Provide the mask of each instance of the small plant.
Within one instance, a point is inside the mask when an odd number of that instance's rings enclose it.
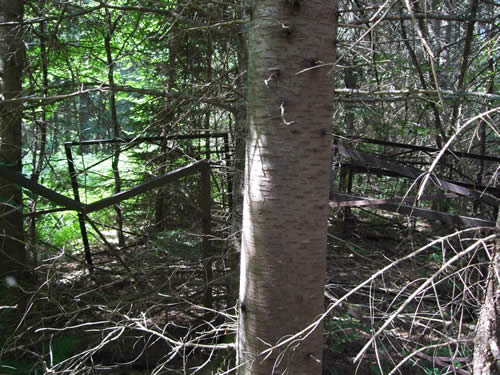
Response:
[[[442,253],[440,252],[434,252],[430,254],[429,253],[428,259],[429,261],[434,262],[442,262]]]
[[[347,313],[340,316],[326,320],[324,326],[326,334],[328,338],[328,347],[330,351],[337,353],[344,352],[346,345],[354,341],[361,339],[362,337],[359,331],[368,331],[368,328],[362,326],[359,320]]]

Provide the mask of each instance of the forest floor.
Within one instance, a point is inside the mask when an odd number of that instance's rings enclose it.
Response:
[[[400,366],[394,374],[413,375],[469,374],[467,367],[471,360],[471,350],[475,301],[473,297],[466,298],[453,288],[460,288],[453,275],[468,278],[475,278],[471,273],[466,275],[454,267],[411,298],[411,293],[438,274],[444,260],[457,252],[464,245],[452,238],[442,241],[438,240],[454,232],[453,228],[414,220],[410,222],[399,216],[380,212],[365,211],[362,219],[352,216],[347,220],[332,219],[329,234],[329,245],[327,279],[327,295],[332,303],[371,277],[372,280],[332,311],[325,321],[326,347],[324,353],[324,375],[352,374],[369,375],[389,374],[396,366]],[[389,318],[393,320],[371,344],[357,362],[353,361],[380,326]],[[399,260],[424,247],[433,241],[434,245],[428,247],[406,261]],[[457,332],[462,339],[454,343],[451,339]],[[404,308],[396,315],[391,314],[404,304]],[[416,353],[405,360],[405,355]],[[457,314],[462,316],[458,322]],[[391,267],[384,272],[379,271]]]
[[[193,349],[196,345],[223,345],[235,340],[236,316],[233,306],[235,296],[227,298],[229,254],[215,262],[214,295],[214,311],[202,308],[204,291],[203,270],[199,252],[192,247],[198,240],[180,232],[162,238],[147,238],[128,247],[118,256],[105,247],[97,246],[93,249],[96,271],[92,277],[82,270],[83,264],[80,254],[63,253],[44,261],[38,269],[39,279],[46,281],[30,296],[30,307],[13,334],[7,337],[3,350],[10,362],[0,359],[0,363],[21,363],[30,368],[52,369],[54,374],[69,368],[78,373],[119,375],[132,374],[150,374],[155,367],[160,374],[202,374],[218,374],[234,365],[234,354],[230,348],[218,351]],[[447,249],[459,246],[452,241],[440,242],[405,262],[399,262],[382,274],[379,270],[454,229],[416,222],[407,223],[401,217],[368,212],[343,221],[331,216],[327,265],[326,307],[378,272],[381,274],[333,308],[324,321],[325,332],[324,375],[354,374],[367,375],[386,375],[408,354],[418,349],[418,353],[394,373],[406,375],[439,375],[449,373],[465,374],[470,345],[471,318],[476,307],[473,300],[468,309],[457,305],[470,302],[463,299],[457,302],[458,292],[454,291],[455,281],[446,284],[434,283],[408,302],[406,298],[439,268]],[[406,303],[404,308],[368,348],[359,362],[353,361],[374,333],[391,315],[394,311]],[[454,344],[446,344],[445,338],[455,337],[457,329],[463,339]],[[453,270],[446,275],[465,276]],[[223,240],[219,242],[219,251],[224,252]],[[24,372],[3,372],[0,367],[0,375]],[[48,357],[34,354],[51,353]],[[461,315],[461,321],[457,322],[457,314]]]

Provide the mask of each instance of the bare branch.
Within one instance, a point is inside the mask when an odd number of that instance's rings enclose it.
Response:
[[[496,101],[500,101],[500,94],[494,94],[468,91],[462,92],[450,90],[440,89],[433,90],[429,89],[412,89],[390,90],[367,90],[344,88],[336,88],[334,93],[344,95],[348,98],[351,97],[353,98],[357,96],[367,97],[380,96],[380,97],[387,96],[400,96],[403,101],[405,96],[412,97],[433,95],[436,96],[442,95],[445,99],[457,99],[461,97],[472,97]]]

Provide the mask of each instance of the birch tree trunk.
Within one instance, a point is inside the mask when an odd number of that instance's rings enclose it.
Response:
[[[252,4],[252,18],[249,39],[248,123],[242,237],[238,340],[238,361],[240,374],[321,374],[322,344],[321,326],[302,340],[275,350],[268,356],[259,356],[263,351],[301,330],[314,321],[322,313],[327,239],[327,203],[328,199],[333,91],[333,66],[335,58],[336,22],[336,2],[327,0],[289,1],[255,0]]]
[[[24,0],[0,0],[0,23],[12,22],[12,25],[0,27],[0,163],[20,172],[22,168],[21,152],[22,142],[22,104],[10,104],[5,106],[1,103],[2,99],[10,99],[20,95],[22,88],[22,76],[24,59],[23,26],[15,23],[22,23],[24,11]],[[0,179],[0,254],[1,258],[0,265],[0,277],[3,281],[3,276],[18,274],[25,267],[26,257],[24,242],[22,208],[22,192],[20,187],[4,179]]]

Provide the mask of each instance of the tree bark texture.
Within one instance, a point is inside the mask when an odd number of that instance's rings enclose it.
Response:
[[[242,234],[238,342],[239,374],[321,374],[322,333],[319,327],[301,340],[272,351],[270,355],[258,355],[267,349],[301,330],[314,321],[324,310],[324,284],[327,240],[327,221],[333,92],[333,65],[335,61],[336,25],[337,6],[335,1],[319,0],[297,1],[254,0],[252,4],[252,16],[249,39],[248,99],[246,161]]]
[[[0,26],[0,164],[20,172],[22,168],[21,156],[22,138],[22,103],[13,103],[6,105],[2,105],[2,101],[12,99],[21,94],[24,56],[23,29],[21,25]],[[26,261],[26,254],[24,244],[22,205],[22,192],[20,187],[4,179],[0,179],[0,255],[2,259],[0,263],[0,277],[15,274],[24,268]],[[24,0],[0,0],[0,23],[9,22],[22,22],[24,10]]]
[[[496,228],[498,236],[495,241],[493,249],[493,254],[486,283],[486,290],[484,302],[481,308],[478,321],[476,325],[474,341],[473,375],[493,375],[500,374],[500,214],[498,214]]]

